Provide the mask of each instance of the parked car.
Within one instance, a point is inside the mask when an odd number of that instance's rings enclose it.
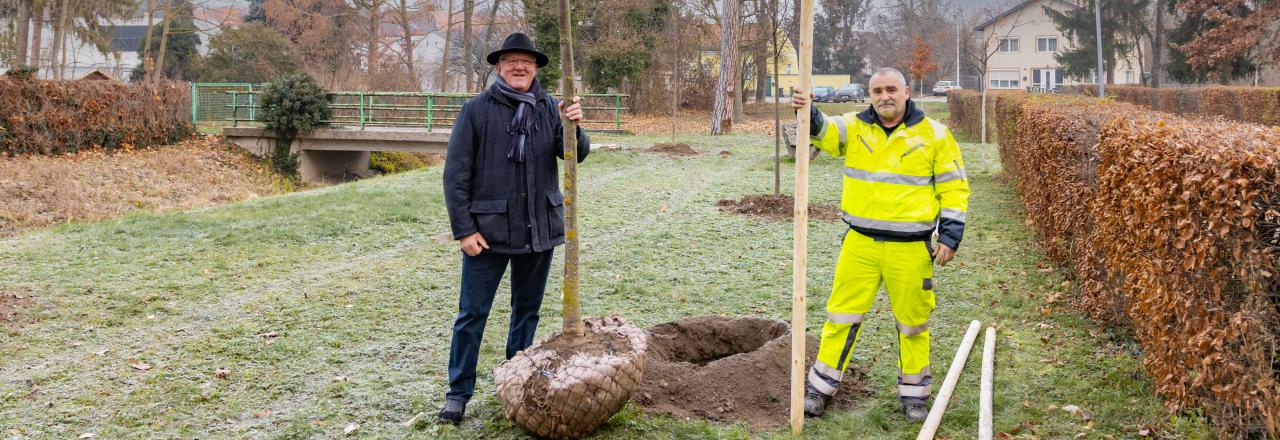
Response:
[[[852,101],[859,102],[864,102],[867,97],[865,90],[860,84],[846,84],[836,91],[831,100],[831,102],[848,102]]]
[[[957,90],[962,88],[957,82],[953,81],[938,81],[934,86],[931,93],[935,96],[946,96],[950,90]]]
[[[830,86],[815,86],[813,90],[814,98],[815,102],[831,102],[830,99],[835,92],[835,88]]]

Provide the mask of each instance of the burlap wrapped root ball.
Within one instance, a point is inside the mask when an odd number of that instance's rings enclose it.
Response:
[[[527,349],[497,367],[494,374],[498,396],[507,418],[531,433],[542,437],[558,439],[576,439],[588,436],[623,407],[641,383],[647,342],[647,332],[618,317],[584,318],[585,336],[573,340],[557,333]]]

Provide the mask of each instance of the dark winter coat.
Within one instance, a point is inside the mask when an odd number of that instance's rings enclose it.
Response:
[[[490,247],[486,252],[516,254],[547,251],[565,242],[563,196],[560,190],[558,161],[563,159],[563,127],[555,99],[539,90],[537,102],[539,108],[526,142],[526,162],[518,163],[507,157],[512,137],[508,130],[519,104],[491,87],[465,103],[457,118],[449,141],[444,172],[445,199],[455,241],[478,231]],[[589,138],[583,129],[578,128],[578,162],[583,161],[590,152]]]

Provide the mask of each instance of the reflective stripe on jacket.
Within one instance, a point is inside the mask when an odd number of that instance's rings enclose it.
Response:
[[[842,200],[843,220],[860,233],[879,239],[899,241],[928,240],[936,229],[939,233],[939,241],[956,250],[962,238],[967,212],[970,190],[959,148],[948,128],[928,117],[909,99],[904,120],[890,135],[886,135],[871,107],[862,112],[832,116],[822,115],[814,106],[812,129],[814,145],[832,156],[845,158]]]

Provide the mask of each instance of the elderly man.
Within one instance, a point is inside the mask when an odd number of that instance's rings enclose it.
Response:
[[[816,146],[833,156],[845,158],[842,201],[843,221],[848,224],[839,256],[816,361],[808,376],[804,409],[808,416],[821,416],[841,383],[864,320],[881,285],[886,287],[898,333],[898,392],[907,420],[921,423],[927,416],[925,405],[931,393],[929,317],[935,306],[933,264],[944,265],[953,258],[963,235],[970,192],[959,148],[946,126],[928,117],[912,100],[904,75],[892,68],[882,68],[871,76],[868,87],[872,105],[863,112],[829,116],[812,107],[811,135]],[[795,89],[793,107],[800,109],[811,99],[809,91]],[[936,249],[931,243],[935,231],[939,235]]]
[[[516,33],[507,37],[501,48],[488,54],[487,61],[496,67],[498,80],[487,90],[468,100],[460,111],[450,137],[444,173],[444,192],[453,235],[463,253],[459,308],[454,324],[448,370],[450,388],[439,421],[459,424],[475,387],[477,359],[484,329],[498,286],[509,264],[511,268],[511,316],[505,354],[508,359],[532,344],[555,247],[564,243],[563,195],[559,188],[557,159],[563,159],[561,108],[569,120],[581,120],[582,113],[576,97],[568,108],[545,93],[536,78],[537,69],[547,65],[548,57],[536,49],[524,33]],[[589,137],[578,128],[578,161],[589,155]]]

